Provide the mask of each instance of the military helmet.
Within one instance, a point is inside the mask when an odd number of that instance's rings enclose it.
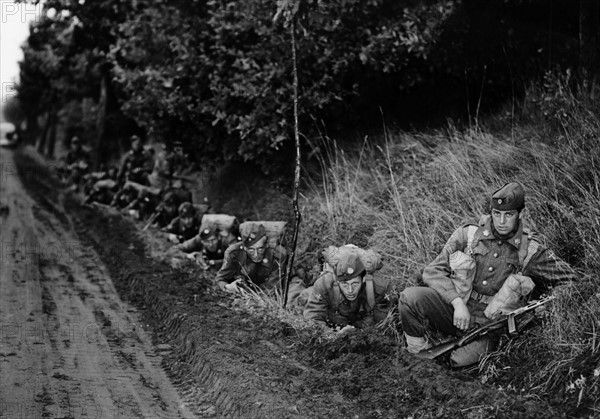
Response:
[[[188,217],[193,217],[195,214],[195,209],[192,203],[190,202],[185,202],[180,205],[178,210],[179,216],[183,218]]]

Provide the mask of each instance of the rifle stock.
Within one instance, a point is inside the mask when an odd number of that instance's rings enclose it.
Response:
[[[440,344],[431,348],[425,349],[416,354],[417,358],[432,360],[437,358],[471,342],[477,338],[484,335],[493,330],[499,329],[506,323],[508,327],[509,335],[513,336],[517,334],[516,317],[522,314],[544,305],[556,297],[551,295],[528,303],[528,304],[502,316],[499,318],[474,329],[462,336],[454,340]]]
[[[161,212],[161,209],[157,210],[156,210],[149,219],[147,223],[143,228],[142,231],[146,231],[152,224]]]

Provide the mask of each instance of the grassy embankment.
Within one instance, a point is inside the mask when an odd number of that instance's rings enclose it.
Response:
[[[322,177],[308,177],[309,187],[304,190],[301,204],[303,216],[300,247],[316,249],[332,244],[352,243],[376,249],[385,257],[385,266],[379,274],[396,280],[398,290],[415,283],[415,276],[437,253],[456,227],[487,212],[489,194],[507,181],[519,181],[525,186],[527,196],[526,223],[545,237],[550,248],[578,270],[580,283],[557,290],[558,299],[554,301],[543,326],[528,332],[528,339],[513,340],[480,364],[483,380],[502,386],[546,396],[580,408],[593,409],[600,397],[600,289],[596,275],[600,268],[600,106],[598,85],[595,89],[570,88],[565,77],[549,76],[543,86],[530,89],[527,99],[514,108],[508,108],[468,129],[449,128],[431,133],[386,132],[383,138],[365,141],[357,152],[339,149],[332,141],[324,141],[319,150]]]

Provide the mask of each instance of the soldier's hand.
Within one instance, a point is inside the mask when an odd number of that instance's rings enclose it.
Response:
[[[338,334],[342,334],[356,330],[355,329],[355,327],[351,325],[347,325],[342,328],[342,329],[338,331]]]
[[[195,251],[195,252],[188,253],[186,254],[186,258],[196,261],[201,255],[200,252]]]
[[[228,284],[225,285],[224,289],[226,292],[235,293],[239,293],[240,291],[240,289],[238,285],[239,281],[238,283],[239,280],[237,280],[232,283]]]
[[[169,233],[168,236],[168,241],[172,242],[173,243],[179,243],[179,239],[178,236],[172,233]]]
[[[459,297],[451,301],[454,308],[453,320],[453,324],[456,328],[460,330],[465,331],[469,328],[470,322],[470,313],[466,305],[462,299]]]

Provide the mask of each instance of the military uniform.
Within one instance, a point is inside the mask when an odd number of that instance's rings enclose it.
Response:
[[[431,328],[449,336],[461,332],[453,324],[454,309],[451,303],[458,298],[462,298],[451,278],[450,256],[457,251],[468,252],[475,262],[475,273],[472,284],[472,290],[466,304],[470,314],[470,325],[483,324],[489,321],[484,312],[488,304],[502,287],[509,276],[517,274],[532,280],[538,291],[575,279],[575,273],[571,267],[546,248],[543,239],[523,228],[522,220],[517,219],[518,224],[510,234],[502,235],[496,231],[491,216],[487,215],[481,218],[470,244],[468,226],[459,227],[451,236],[438,256],[423,270],[423,281],[429,287],[409,287],[400,294],[400,315],[409,350],[423,344],[422,339]],[[519,184],[511,183],[498,190],[492,197],[492,207],[498,211],[521,210],[524,206],[524,192]],[[486,352],[492,347],[487,343],[479,348]]]
[[[368,301],[366,283],[365,281],[355,301],[348,301],[340,290],[335,274],[331,272],[325,272],[316,281],[304,310],[304,319],[321,321],[341,326],[351,325],[358,328],[369,327],[385,319],[390,308],[391,281],[376,277],[366,279],[373,282],[374,304],[371,308]]]
[[[180,237],[180,241],[185,241],[193,239],[196,235],[198,230],[199,225],[199,221],[196,217],[194,222],[191,226],[186,228],[181,220],[182,216],[177,216],[163,229],[167,233],[174,234]]]
[[[285,273],[287,258],[287,251],[281,246],[271,247],[267,247],[262,260],[257,263],[252,261],[246,252],[244,243],[238,242],[229,246],[225,252],[223,265],[216,275],[216,283],[222,288],[227,284],[234,282],[237,278],[242,277],[248,279],[253,283],[263,288],[268,288],[277,284]]]
[[[118,182],[122,183],[129,178],[130,174],[137,169],[139,170],[143,170],[147,167],[148,161],[148,157],[146,153],[142,150],[138,152],[134,150],[129,150],[125,155],[122,160],[117,177]],[[147,182],[145,182],[137,182],[143,184]]]

